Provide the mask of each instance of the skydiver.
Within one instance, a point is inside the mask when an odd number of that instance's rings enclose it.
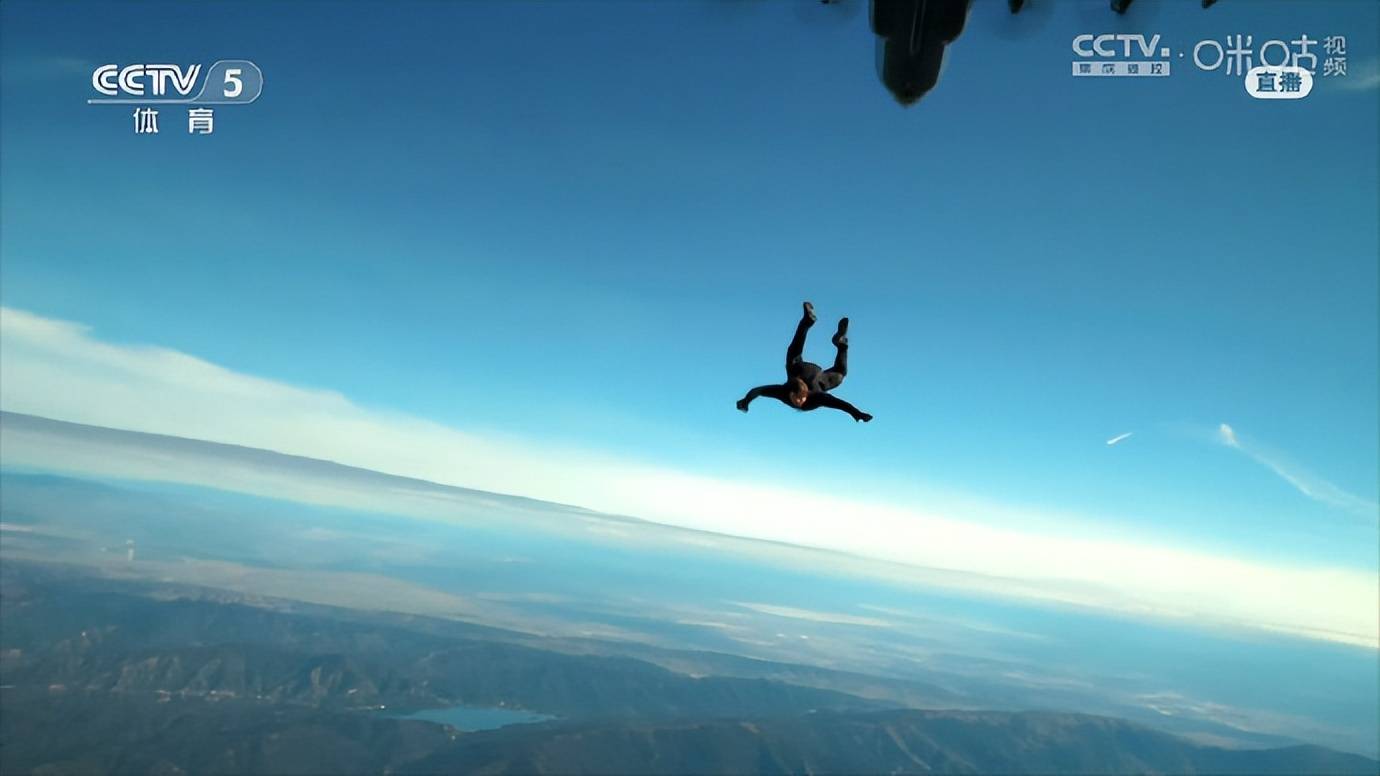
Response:
[[[837,350],[836,358],[832,367],[825,369],[802,358],[807,331],[817,321],[812,304],[807,301],[803,303],[803,314],[786,354],[786,369],[787,379],[784,384],[763,385],[752,389],[735,404],[740,411],[747,412],[752,401],[760,396],[776,399],[800,411],[810,411],[823,407],[835,409],[848,413],[855,421],[870,422],[874,416],[860,410],[848,402],[833,396],[829,392],[843,382],[847,372],[847,341],[848,317],[841,318],[832,341]]]

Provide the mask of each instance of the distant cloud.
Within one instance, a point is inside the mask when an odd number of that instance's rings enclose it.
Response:
[[[1223,423],[1219,425],[1218,433],[1222,443],[1239,449],[1240,446],[1234,431],[1228,424]]]
[[[946,629],[957,629],[967,632],[976,632],[1008,638],[1017,638],[1029,640],[1047,640],[1048,636],[1027,631],[1012,629],[987,620],[938,614],[931,612],[918,612],[871,604],[859,604],[860,609],[880,613],[894,620],[909,622],[918,626],[929,634]],[[972,642],[964,640],[971,647]]]
[[[889,622],[875,618],[834,612],[829,612],[751,602],[734,602],[737,606],[761,613],[783,618],[803,620],[818,623],[851,625],[883,628],[892,627]]]
[[[1336,84],[1337,88],[1348,91],[1359,91],[1380,89],[1380,58],[1372,57],[1351,69],[1346,76],[1335,76],[1327,79]]]
[[[1133,436],[1134,432],[1126,432],[1107,440],[1105,445],[1111,446],[1115,445]]]
[[[1111,535],[1091,536],[1080,526],[1012,504],[975,508],[968,502],[883,503],[864,489],[830,491],[698,474],[607,454],[485,432],[464,431],[412,416],[360,406],[335,391],[298,387],[233,371],[174,350],[101,341],[80,325],[0,306],[0,409],[47,418],[270,450],[453,486],[520,495],[712,534],[750,539],[753,556],[768,562],[816,561],[810,568],[1116,612],[1274,630],[1370,646],[1380,645],[1374,570],[1293,565]],[[82,443],[48,433],[6,433],[0,437],[5,464],[105,476],[191,482],[229,490],[271,491],[276,497],[330,504],[349,494],[356,509],[372,503],[397,515],[402,507],[433,518],[451,508],[421,487],[389,483],[383,488],[355,470],[348,492],[337,482],[347,475],[306,476],[293,467],[253,465],[254,452],[222,447],[212,456],[185,450],[170,439],[153,448],[128,443]],[[567,530],[589,530],[588,512],[543,510],[548,521],[562,521]],[[1001,517],[1016,512],[1035,516],[1027,527],[999,525]],[[470,502],[494,501],[490,515],[514,508],[483,494],[472,494]],[[815,549],[788,553],[772,554],[784,544]],[[741,543],[725,540],[725,552],[746,552]],[[631,543],[645,531],[605,540]]]
[[[1218,427],[1218,439],[1221,444],[1239,451],[1269,469],[1305,496],[1318,502],[1374,520],[1380,517],[1380,504],[1359,497],[1305,471],[1283,458],[1280,454],[1267,450],[1256,444],[1243,444],[1234,429],[1225,422]]]

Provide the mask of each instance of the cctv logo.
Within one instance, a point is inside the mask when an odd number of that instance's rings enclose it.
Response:
[[[1140,55],[1146,58],[1154,57],[1158,48],[1160,57],[1168,57],[1170,53],[1169,48],[1159,48],[1160,34],[1155,34],[1148,39],[1142,34],[1106,34],[1098,35],[1084,34],[1074,37],[1072,44],[1073,53],[1082,58],[1090,58],[1094,57],[1107,58],[1123,57],[1128,59],[1133,56],[1132,42],[1136,43]],[[1121,44],[1119,52],[1115,43]]]
[[[1161,35],[1156,34],[1149,37],[1139,34],[1082,34],[1073,38],[1072,49],[1077,58],[1072,63],[1072,75],[1077,76],[1168,76],[1170,72],[1170,48],[1160,46]]]
[[[92,86],[101,94],[112,97],[122,94],[133,96],[144,96],[147,88],[153,96],[167,95],[170,84],[183,98],[189,96],[201,70],[201,64],[190,65],[185,71],[177,65],[165,64],[132,64],[121,68],[111,63],[97,68],[92,75]]]
[[[180,65],[174,64],[106,64],[96,68],[91,74],[91,85],[99,96],[87,100],[89,104],[248,103],[257,99],[262,89],[263,75],[257,65],[247,60],[221,60],[204,69],[201,64]]]

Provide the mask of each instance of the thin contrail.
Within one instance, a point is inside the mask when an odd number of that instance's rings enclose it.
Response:
[[[1253,443],[1248,445],[1242,443],[1230,425],[1223,423],[1218,427],[1218,442],[1239,451],[1254,461],[1270,470],[1305,496],[1319,502],[1371,518],[1380,513],[1380,505],[1346,491],[1329,482],[1304,471],[1274,452],[1265,450]]]
[[[1109,446],[1115,445],[1120,442],[1132,436],[1135,432],[1127,432],[1106,440],[1106,444]]]

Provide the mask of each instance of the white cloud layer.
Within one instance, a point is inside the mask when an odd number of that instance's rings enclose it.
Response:
[[[964,571],[982,593],[1040,599],[1138,615],[1183,618],[1207,625],[1243,626],[1374,647],[1380,646],[1377,576],[1365,570],[1275,564],[1176,547],[1065,532],[1019,530],[956,518],[941,505],[888,503],[654,467],[593,452],[464,432],[415,417],[361,407],[336,392],[303,388],[237,373],[185,354],[163,348],[112,344],[95,339],[83,326],[0,307],[0,409],[74,422],[261,448],[446,484],[532,497],[704,531],[831,550],[875,561],[877,576],[897,577],[897,567]],[[855,570],[870,565],[841,559],[839,565]]]

